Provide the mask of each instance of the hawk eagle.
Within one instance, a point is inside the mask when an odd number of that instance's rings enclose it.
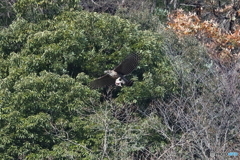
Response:
[[[133,81],[126,79],[125,76],[126,75],[130,74],[137,66],[140,59],[139,55],[135,53],[128,55],[119,65],[112,70],[108,70],[104,71],[105,75],[89,83],[92,88],[98,88],[106,86],[114,85],[114,84],[121,87],[122,85],[131,86],[133,83]]]

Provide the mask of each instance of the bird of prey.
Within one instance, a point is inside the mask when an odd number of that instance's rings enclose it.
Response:
[[[119,65],[112,70],[108,70],[104,71],[105,75],[89,83],[92,88],[98,88],[106,86],[114,85],[119,86],[121,87],[122,85],[131,86],[133,83],[133,81],[126,79],[125,76],[131,73],[137,66],[139,62],[140,58],[138,54],[135,53],[128,55]]]

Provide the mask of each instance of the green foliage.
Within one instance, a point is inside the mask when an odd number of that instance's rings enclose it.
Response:
[[[96,92],[92,91],[87,87],[67,76],[60,76],[52,73],[42,72],[38,76],[35,74],[31,74],[25,77],[20,78],[13,86],[14,92],[9,92],[7,84],[5,88],[5,82],[9,84],[10,78],[1,84],[1,138],[2,136],[1,143],[2,145],[0,151],[5,154],[0,158],[5,158],[5,155],[10,155],[15,158],[21,156],[28,156],[32,157],[34,153],[42,152],[41,149],[51,150],[55,145],[59,145],[61,143],[60,138],[66,138],[66,133],[68,136],[79,135],[77,140],[82,141],[87,141],[84,132],[90,132],[83,128],[87,126],[83,116],[80,120],[78,115],[82,114],[86,115],[89,111],[88,107],[92,105],[94,101],[98,97]],[[77,132],[81,129],[81,135]],[[64,146],[69,145],[67,142]],[[61,150],[57,152],[63,152]]]
[[[118,114],[116,110],[125,108],[125,107],[129,108],[133,108],[133,105],[125,105],[121,104],[111,101],[112,102],[107,102],[100,106],[100,110],[95,114],[91,116],[91,120],[95,125],[96,131],[104,133],[102,139],[102,150],[99,154],[100,159],[107,157],[123,159],[131,159],[134,153],[138,157],[139,152],[144,151],[147,147],[150,154],[162,149],[167,143],[167,140],[162,136],[160,132],[160,128],[163,128],[162,124],[160,123],[161,119],[153,114],[146,118],[141,120],[136,116],[132,123],[124,123],[116,119],[117,118],[112,116]],[[124,118],[124,114],[132,114],[131,112],[125,111],[125,113],[118,118]]]
[[[132,52],[138,52],[142,58],[139,69],[136,73],[142,82],[136,85],[137,89],[125,88],[126,94],[120,99],[125,99],[131,94],[135,95],[134,99],[156,97],[161,97],[174,90],[174,80],[170,65],[167,60],[161,52],[161,36],[152,33],[148,31],[139,31],[137,26],[117,17],[113,17],[106,15],[100,15],[95,13],[77,12],[66,12],[51,21],[43,21],[38,24],[29,23],[24,20],[20,20],[11,25],[9,29],[3,31],[1,40],[3,56],[9,56],[10,63],[15,66],[22,66],[17,68],[18,72],[25,73],[38,73],[45,70],[59,74],[68,74],[74,78],[79,72],[83,72],[93,77],[101,76],[104,70],[115,67],[126,55]],[[16,54],[11,52],[19,53]]]
[[[233,106],[238,106],[239,89],[237,70],[227,71],[222,72],[220,76],[216,76],[219,70],[215,68],[216,64],[207,56],[206,51],[197,40],[190,37],[178,39],[174,33],[166,32],[161,23],[167,19],[167,11],[162,9],[161,6],[174,7],[161,1],[142,1],[138,4],[134,1],[128,1],[125,6],[113,1],[94,3],[93,6],[102,3],[118,16],[81,11],[80,0],[20,0],[15,3],[14,8],[18,18],[7,27],[0,30],[0,151],[0,159],[106,159],[166,159],[170,156],[194,159],[193,151],[198,155],[205,154],[206,144],[196,136],[199,132],[201,138],[208,137],[201,133],[209,133],[210,137],[214,135],[222,128],[227,130],[221,130],[219,140],[222,135],[232,135],[232,141],[237,140],[236,134],[239,128]],[[139,65],[134,72],[126,77],[134,81],[133,87],[112,87],[94,90],[88,86],[89,82],[103,75],[103,70],[112,69],[131,53],[137,53],[141,58]],[[232,122],[230,127],[232,133],[228,134],[228,124],[219,128],[219,122]],[[5,1],[1,3],[0,13],[5,12],[7,7]],[[225,119],[226,107],[232,114]],[[209,128],[210,121],[216,123],[216,127]],[[105,10],[98,5],[96,9]],[[114,3],[114,7],[107,5]]]
[[[131,104],[135,103],[144,106],[153,98],[166,96],[175,90],[175,79],[169,62],[161,50],[162,44],[162,36],[148,31],[140,31],[138,26],[116,16],[79,11],[61,13],[52,17],[39,17],[33,20],[26,18],[30,13],[19,10],[18,12],[22,17],[13,22],[8,28],[1,30],[0,35],[0,76],[1,80],[0,87],[1,127],[0,154],[2,159],[95,159],[99,156],[107,157],[106,152],[113,156],[122,156],[117,149],[119,145],[114,140],[114,136],[121,137],[128,132],[132,138],[120,142],[126,157],[130,154],[152,144],[159,146],[159,142],[155,144],[154,140],[164,141],[160,134],[150,129],[149,133],[151,137],[143,136],[148,133],[148,127],[143,132],[139,126],[143,125],[144,120],[140,120],[131,126],[135,131],[128,131],[128,126],[122,123],[113,116],[107,102],[100,102],[100,96],[98,92],[89,88],[87,84],[97,77],[102,75],[104,70],[114,68],[127,55],[131,53],[139,53],[141,59],[138,69],[128,77],[136,80],[133,86],[119,89],[116,96],[116,104]],[[107,135],[108,143],[111,147],[104,151],[103,141]],[[108,120],[112,131],[106,133],[104,126]],[[18,1],[17,7],[23,7],[27,1]],[[108,108],[106,117],[101,117],[104,107]],[[35,5],[41,1],[31,1]],[[124,145],[131,147],[125,150]]]
[[[14,19],[16,15],[15,14],[13,10],[12,3],[7,0],[1,0],[0,3],[0,27],[5,27],[9,25]]]
[[[81,9],[80,2],[80,0],[19,0],[21,1],[17,1],[14,5],[14,8],[17,14],[17,16],[21,17],[27,20],[32,22],[36,22],[40,20],[48,19],[52,19],[55,16],[62,12],[62,11],[79,10]]]

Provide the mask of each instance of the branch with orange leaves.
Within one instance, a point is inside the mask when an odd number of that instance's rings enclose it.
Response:
[[[169,17],[168,28],[169,28],[175,31],[179,36],[190,35],[194,36],[206,45],[210,52],[211,56],[213,56],[223,62],[229,62],[235,59],[237,57],[232,55],[234,54],[238,55],[238,59],[240,54],[240,53],[233,53],[234,49],[240,46],[240,26],[236,26],[239,28],[233,33],[228,33],[223,31],[219,26],[219,24],[213,21],[201,21],[197,15],[193,13],[186,13],[182,10],[178,10],[168,15],[168,19]]]

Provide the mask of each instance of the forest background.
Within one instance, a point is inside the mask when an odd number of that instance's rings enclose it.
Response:
[[[52,159],[132,159],[136,160],[143,159],[224,159],[229,158],[227,152],[240,152],[240,45],[240,2],[236,0],[133,0],[7,0],[1,0],[0,7],[0,158],[5,160],[16,159]],[[113,68],[130,53],[137,53],[142,57],[138,67],[128,78],[135,81],[132,87],[107,87],[95,90],[89,87],[89,82],[102,75],[104,70]]]

